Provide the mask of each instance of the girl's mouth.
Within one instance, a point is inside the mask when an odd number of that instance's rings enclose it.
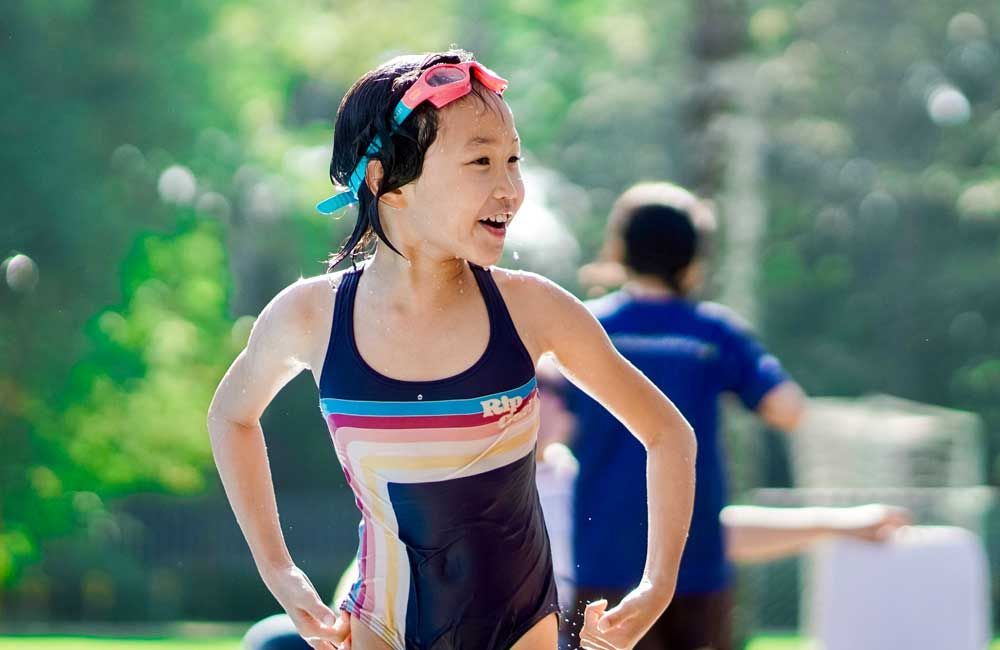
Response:
[[[510,217],[496,216],[480,220],[479,223],[488,231],[495,236],[504,237],[506,232],[507,226],[510,220]]]

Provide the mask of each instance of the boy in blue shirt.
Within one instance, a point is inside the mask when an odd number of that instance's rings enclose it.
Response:
[[[610,215],[602,269],[621,269],[622,289],[587,303],[619,351],[667,395],[693,426],[698,442],[694,512],[673,601],[636,649],[729,650],[732,570],[726,558],[725,540],[719,518],[727,497],[725,462],[718,426],[720,395],[732,392],[768,426],[789,431],[797,426],[806,401],[800,388],[788,376],[777,359],[763,349],[740,318],[722,306],[690,298],[701,284],[704,252],[715,223],[710,208],[684,189],[661,182],[633,186],[617,200]],[[581,613],[588,602],[603,598],[616,603],[642,576],[647,541],[646,514],[645,450],[605,408],[579,391],[572,391],[571,403],[579,424],[571,446],[580,464],[574,499],[574,551],[577,567],[577,611]]]

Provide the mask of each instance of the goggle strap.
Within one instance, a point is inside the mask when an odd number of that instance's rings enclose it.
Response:
[[[397,127],[403,123],[411,113],[413,109],[405,104],[401,99],[397,104],[397,105],[394,111],[394,124]]]
[[[340,209],[356,202],[357,198],[351,190],[347,190],[334,196],[324,200],[316,205],[316,209],[320,214],[329,215]]]
[[[370,157],[379,151],[381,147],[381,140],[377,135],[370,144],[366,153],[357,164],[350,177],[347,190],[316,204],[316,210],[322,214],[328,215],[344,207],[357,202],[361,185],[364,183],[367,167]]]

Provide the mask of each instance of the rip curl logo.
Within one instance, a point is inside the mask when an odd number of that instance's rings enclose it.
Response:
[[[514,413],[523,402],[523,398],[516,396],[512,398],[505,395],[498,398],[485,400],[481,402],[484,417]]]
[[[511,397],[505,396],[493,399],[485,400],[481,402],[483,409],[483,417],[489,417],[498,415],[502,416],[499,421],[499,425],[503,427],[527,415],[527,411],[519,413],[517,411],[520,406],[524,402],[524,398],[517,396]]]

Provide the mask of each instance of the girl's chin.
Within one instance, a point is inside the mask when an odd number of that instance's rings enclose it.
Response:
[[[493,251],[489,251],[477,250],[470,256],[465,259],[481,267],[485,268],[498,264],[502,258],[503,247],[502,246]]]

